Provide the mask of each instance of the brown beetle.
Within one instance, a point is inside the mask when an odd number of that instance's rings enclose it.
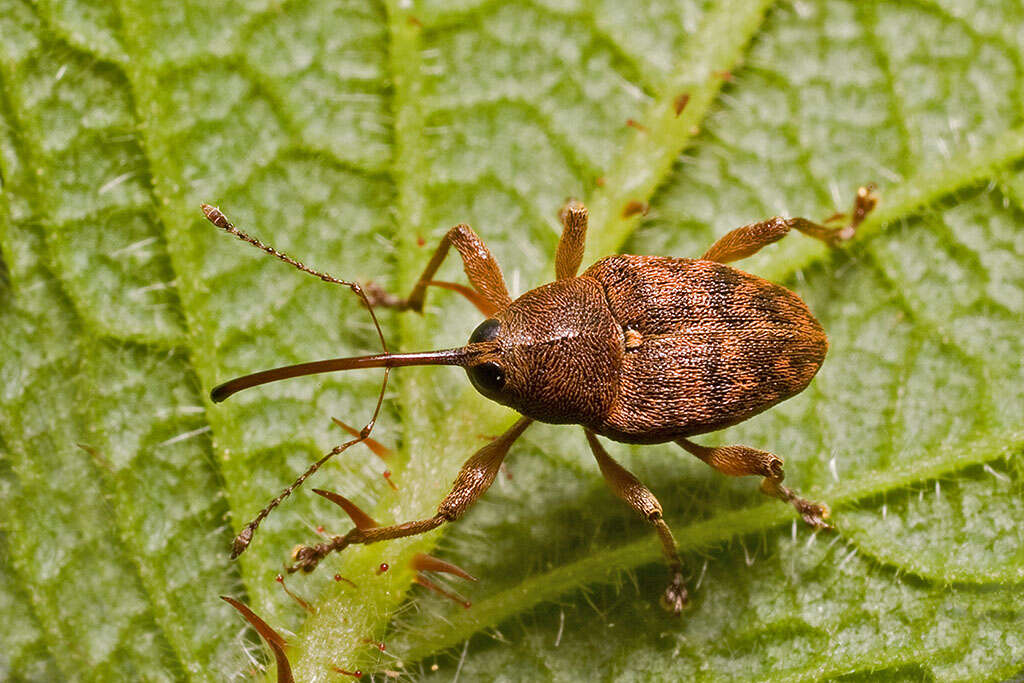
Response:
[[[432,518],[384,527],[361,525],[322,544],[298,548],[290,571],[311,571],[324,556],[348,546],[419,534],[460,518],[493,482],[511,445],[533,421],[581,424],[605,479],[615,493],[656,527],[672,574],[663,602],[677,614],[688,602],[681,562],[660,505],[651,491],[607,454],[596,435],[627,443],[651,444],[673,441],[727,476],[761,475],[763,492],[794,505],[808,524],[827,528],[828,506],[806,500],[784,486],[782,460],[775,454],[740,445],[704,448],[687,438],[738,423],[805,389],[821,365],[829,345],[821,327],[800,298],[787,289],[724,264],[752,255],[795,229],[832,246],[848,239],[877,201],[869,186],[859,189],[848,225],[836,229],[801,218],[774,218],[735,229],[718,240],[700,259],[621,255],[604,258],[578,276],[587,227],[587,210],[573,201],[562,210],[563,231],[556,254],[556,280],[511,300],[499,267],[481,239],[465,224],[449,230],[408,297],[403,299],[314,271],[235,229],[219,210],[204,204],[203,211],[214,224],[307,272],[354,289],[373,312],[373,304],[422,313],[427,286],[443,287],[464,294],[486,317],[464,347],[437,351],[369,356],[321,361],[271,370],[233,380],[212,390],[212,400],[219,402],[241,389],[284,378],[343,369],[421,365],[463,366],[479,393],[524,415],[509,430],[474,454],[462,467],[450,492]],[[373,419],[354,440],[333,449],[265,508],[235,540],[234,557],[244,551],[261,519],[327,459],[370,435]],[[472,288],[432,279],[452,245],[459,253]]]

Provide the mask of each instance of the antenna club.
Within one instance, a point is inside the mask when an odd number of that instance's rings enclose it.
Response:
[[[255,527],[251,523],[240,533],[239,533],[233,541],[232,548],[231,559],[236,559],[247,548],[251,541]]]
[[[220,209],[209,204],[201,204],[201,209],[207,219],[217,227],[225,229],[230,227],[230,223]]]

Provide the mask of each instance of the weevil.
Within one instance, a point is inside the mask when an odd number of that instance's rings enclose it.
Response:
[[[374,315],[384,354],[333,359],[274,369],[235,379],[215,388],[210,396],[217,403],[242,389],[285,378],[338,370],[385,367],[385,386],[390,368],[419,365],[459,365],[480,394],[517,411],[522,416],[504,433],[471,455],[433,517],[384,527],[361,525],[320,545],[298,547],[289,571],[312,571],[323,557],[354,544],[366,544],[423,533],[461,518],[493,482],[511,446],[532,422],[581,425],[601,473],[613,491],[656,529],[671,573],[662,604],[678,615],[688,602],[682,563],[659,501],[643,483],[609,456],[597,436],[635,445],[673,442],[727,476],[762,476],[761,491],[794,506],[808,525],[828,528],[829,506],[806,499],[784,485],[783,460],[776,454],[742,445],[703,447],[689,438],[737,424],[804,390],[821,366],[829,346],[825,333],[804,302],[792,291],[726,264],[752,255],[795,229],[832,247],[849,239],[877,202],[872,186],[859,188],[847,225],[828,227],[841,213],[820,224],[803,218],[775,217],[734,229],[715,242],[699,259],[627,255],[606,256],[580,274],[589,214],[581,203],[571,200],[561,211],[562,232],[555,255],[555,280],[511,299],[499,266],[481,238],[465,223],[449,229],[406,299],[317,272],[236,229],[217,208],[203,204],[204,213],[213,224],[311,274],[353,288],[373,314],[374,305],[423,313],[427,287],[445,288],[466,296],[486,319],[472,332],[465,347],[401,354],[389,353]],[[328,452],[256,516],[234,541],[233,557],[244,551],[262,519],[329,458],[370,435],[384,392],[383,387],[372,419],[354,439]],[[458,252],[471,287],[433,278],[452,246]]]

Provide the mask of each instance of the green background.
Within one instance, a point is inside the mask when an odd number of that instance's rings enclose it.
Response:
[[[238,596],[286,636],[297,681],[343,679],[330,666],[441,679],[1001,680],[1024,670],[1024,503],[1021,499],[1024,329],[1024,6],[1014,2],[658,2],[293,2],[1,2],[0,7],[0,244],[3,265],[0,295],[0,679],[215,680],[261,676],[262,646],[218,594]],[[339,276],[406,290],[447,227],[472,223],[501,262],[513,296],[552,278],[558,209],[569,195],[583,199],[593,211],[587,261],[614,251],[693,257],[730,228],[778,213],[818,218],[847,208],[859,184],[876,181],[882,201],[855,242],[836,255],[797,235],[741,264],[798,290],[829,332],[833,349],[813,385],[799,397],[703,443],[743,442],[781,454],[793,485],[833,504],[839,534],[812,534],[787,507],[760,497],[753,480],[727,480],[672,445],[608,449],[659,494],[691,570],[692,607],[677,621],[656,606],[665,578],[652,532],[606,490],[578,429],[535,425],[515,446],[504,475],[466,519],[442,533],[348,551],[289,585],[317,607],[309,616],[273,582],[294,545],[349,526],[337,509],[303,489],[270,518],[240,562],[226,559],[232,534],[316,456],[344,438],[329,417],[360,425],[371,413],[378,371],[281,382],[213,407],[205,396],[218,381],[270,366],[379,349],[367,316],[351,294],[303,275],[221,234],[201,218],[199,202],[218,203],[235,222],[292,255]],[[380,477],[385,465],[359,446],[318,474],[316,484],[348,496],[386,523],[431,513],[464,459],[514,417],[475,394],[457,369],[396,370],[375,436],[397,451],[389,463],[397,493]],[[425,316],[382,315],[392,349],[417,350],[462,344],[480,318],[464,300],[437,291]],[[468,611],[411,585],[410,557],[433,550],[481,578],[477,585],[450,583],[475,603]],[[629,202],[650,203],[646,216],[622,217]],[[691,102],[678,118],[672,102],[684,92]],[[440,275],[462,278],[454,259]],[[331,581],[339,571],[359,586]]]

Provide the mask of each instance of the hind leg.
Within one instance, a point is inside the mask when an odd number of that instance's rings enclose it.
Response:
[[[873,194],[871,186],[865,186],[858,190],[848,225],[836,228],[831,228],[804,218],[791,218],[775,217],[735,229],[723,236],[710,247],[701,258],[705,260],[727,263],[751,256],[764,247],[784,238],[793,228],[832,247],[852,238],[858,226],[877,203],[877,197]]]
[[[826,521],[830,515],[830,510],[827,504],[814,502],[799,496],[796,492],[782,485],[784,473],[782,460],[775,454],[741,445],[733,445],[717,447],[705,447],[683,438],[675,441],[683,448],[717,470],[729,476],[743,476],[754,475],[763,477],[760,488],[763,493],[793,505],[806,523],[816,528],[828,529],[832,526]]]

